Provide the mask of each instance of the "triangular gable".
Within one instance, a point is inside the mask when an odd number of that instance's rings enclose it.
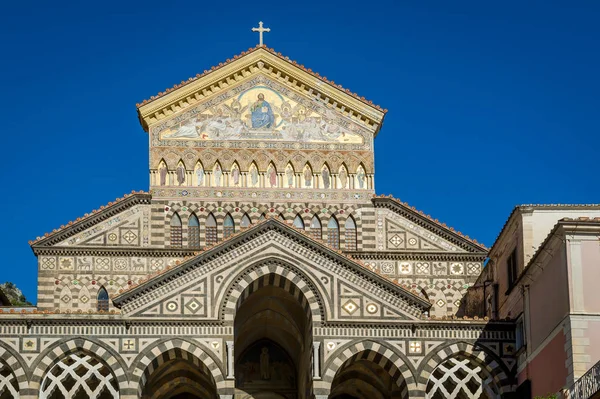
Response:
[[[138,114],[143,128],[148,132],[150,126],[182,111],[192,109],[196,104],[208,102],[220,103],[222,97],[239,90],[238,86],[260,75],[274,82],[285,85],[296,92],[318,101],[326,107],[345,117],[376,135],[380,128],[386,111],[338,85],[321,77],[286,57],[264,47],[257,47],[203,74],[184,82],[138,105]]]
[[[110,246],[137,247],[142,246],[144,234],[149,234],[147,223],[142,222],[149,219],[151,195],[144,193],[138,193],[129,195],[103,206],[80,218],[38,238],[30,243],[34,251],[38,248],[56,246],[68,246],[72,247],[83,246],[89,247],[100,246]]]
[[[378,246],[379,250],[394,251],[439,252],[460,252],[487,253],[487,248],[476,241],[433,219],[419,211],[396,199],[389,197],[377,197],[373,199],[374,206],[379,209],[378,233],[379,241]]]
[[[263,263],[282,268],[295,267],[310,280],[322,302],[327,314],[327,321],[383,321],[416,320],[424,312],[430,308],[430,304],[416,295],[371,271],[356,261],[314,240],[303,232],[275,219],[270,219],[255,226],[161,274],[152,276],[147,280],[114,298],[114,302],[128,317],[145,317],[159,314],[163,317],[192,318],[210,320],[219,320],[224,296],[238,275]]]

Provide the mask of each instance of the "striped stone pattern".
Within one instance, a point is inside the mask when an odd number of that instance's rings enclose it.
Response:
[[[224,378],[224,374],[217,363],[207,352],[196,345],[190,342],[179,339],[172,339],[149,348],[146,348],[138,357],[133,373],[132,386],[138,385],[137,393],[140,398],[145,385],[153,372],[166,362],[176,359],[183,359],[191,362],[214,380],[217,389],[221,394],[227,389],[228,385]]]
[[[0,358],[5,367],[7,367],[12,373],[16,379],[18,384],[18,389],[21,396],[27,394],[28,390],[28,380],[25,371],[24,365],[20,363],[14,355],[7,349],[1,346],[0,347]]]

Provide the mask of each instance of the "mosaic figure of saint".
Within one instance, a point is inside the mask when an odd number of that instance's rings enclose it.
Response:
[[[261,379],[265,380],[269,380],[270,378],[270,365],[268,349],[267,347],[263,347],[262,352],[260,356],[260,373]]]
[[[292,167],[289,165],[288,165],[285,171],[285,172],[287,179],[288,187],[291,188],[293,187],[294,183],[294,173]]]
[[[258,100],[252,105],[250,109],[251,115],[251,120],[252,128],[257,129],[262,129],[269,128],[273,127],[275,119],[273,111],[271,106],[264,98],[264,94],[259,92],[258,96]]]
[[[204,171],[202,167],[200,165],[196,171],[197,181],[197,186],[203,186],[204,178]]]
[[[214,171],[215,183],[216,186],[219,187],[221,186],[222,171],[220,166],[221,165],[217,164]]]
[[[324,166],[322,170],[322,174],[323,184],[325,189],[329,189],[330,187],[330,176],[328,168]]]
[[[166,166],[164,163],[161,163],[160,167],[159,168],[160,184],[161,186],[165,186],[166,184],[167,173],[168,173]]]
[[[236,186],[240,185],[239,184],[240,176],[240,172],[236,165],[234,165],[233,169],[231,173],[232,173],[233,184]]]
[[[275,168],[271,165],[270,165],[268,170],[267,173],[269,180],[269,181],[271,188],[276,187],[277,183],[277,174]]]
[[[259,178],[258,173],[258,171],[255,165],[252,165],[250,172],[251,182],[253,187],[256,187],[258,183]]]
[[[348,176],[345,168],[342,168],[339,173],[339,177],[341,186],[341,188],[347,188]]]
[[[181,164],[179,164],[176,170],[177,181],[180,186],[185,183],[185,169],[183,165]]]
[[[304,170],[303,174],[305,181],[305,186],[307,187],[311,187],[312,185],[312,174],[310,168],[306,167]]]
[[[365,184],[365,172],[361,165],[358,170],[357,173],[357,178],[360,190],[361,189],[363,189]]]

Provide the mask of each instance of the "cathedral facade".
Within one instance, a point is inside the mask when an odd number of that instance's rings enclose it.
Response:
[[[374,144],[387,111],[265,46],[257,46],[138,105],[138,117],[149,138],[150,192],[130,193],[30,243],[39,263],[37,308],[0,312],[0,395],[24,398],[205,398],[274,399],[503,398],[515,389],[515,323],[476,315],[465,295],[481,275],[488,248],[395,198],[375,195]]]

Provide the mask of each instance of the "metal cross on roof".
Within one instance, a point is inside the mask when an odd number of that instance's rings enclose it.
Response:
[[[252,31],[255,32],[259,32],[259,45],[262,46],[263,44],[263,32],[270,32],[270,28],[263,28],[263,22],[261,21],[259,21],[259,27],[257,28],[252,28]]]

